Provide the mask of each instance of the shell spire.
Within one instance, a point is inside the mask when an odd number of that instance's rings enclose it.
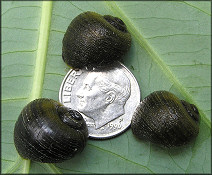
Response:
[[[137,137],[144,140],[148,140],[154,143],[157,143],[166,147],[170,147],[183,145],[187,143],[197,136],[199,131],[199,114],[197,108],[193,105],[186,102],[183,102],[179,99],[173,94],[167,91],[156,91],[147,96],[139,105],[136,110],[132,118],[131,126],[133,134]]]
[[[89,11],[82,13],[73,19],[67,29],[63,39],[62,56],[64,62],[73,68],[87,68],[92,70],[93,68],[104,67],[111,64],[116,61],[120,61],[130,48],[131,44],[131,36],[127,29],[127,28],[123,21],[119,18],[108,15],[103,16],[97,13]]]
[[[59,103],[51,99],[41,98],[42,99],[37,99],[31,102],[24,107],[15,125],[14,132],[14,140],[15,146],[17,150],[21,157],[28,159],[45,163],[54,163],[61,162],[68,159],[72,157],[77,153],[81,152],[84,148],[86,144],[88,136],[88,131],[87,126],[82,116],[76,111],[71,110],[63,106]]]

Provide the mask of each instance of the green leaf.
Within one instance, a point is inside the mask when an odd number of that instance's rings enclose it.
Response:
[[[40,1],[3,1],[2,6],[2,76],[2,143],[2,173],[115,173],[211,173],[211,167],[211,83],[210,79],[211,67],[210,57],[211,49],[211,29],[210,25],[211,15],[210,2],[158,1],[105,1],[48,1],[44,2]],[[140,86],[142,99],[153,91],[160,90],[167,90],[175,94],[180,98],[196,105],[201,113],[200,132],[196,140],[182,147],[168,150],[137,139],[132,135],[131,128],[120,136],[110,139],[101,141],[97,140],[89,140],[87,145],[83,152],[73,158],[62,163],[54,164],[44,164],[27,160],[20,158],[14,146],[13,139],[13,128],[21,110],[27,103],[36,98],[46,97],[58,100],[58,94],[61,83],[69,68],[62,60],[61,56],[62,48],[62,39],[67,27],[73,18],[85,11],[94,11],[103,15],[108,14],[121,18],[126,24],[133,38],[131,50],[124,59],[124,63],[134,74]]]

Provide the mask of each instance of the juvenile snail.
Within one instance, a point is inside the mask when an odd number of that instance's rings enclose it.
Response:
[[[171,147],[183,145],[187,143],[197,136],[199,131],[199,114],[198,110],[194,105],[179,99],[173,94],[167,91],[157,91],[152,93],[143,100],[139,105],[133,115],[131,125],[133,134],[137,137],[141,139],[148,140],[154,143],[160,144],[165,147]]]
[[[108,15],[103,16],[94,12],[87,11],[81,14],[74,18],[68,27],[64,35],[63,42],[62,53],[62,57],[65,63],[69,65],[74,68],[81,68],[88,67],[86,68],[101,67],[110,64],[116,61],[120,61],[123,55],[125,55],[129,49],[131,45],[131,36],[127,29],[127,28],[123,21],[119,18]]]
[[[41,98],[33,101],[26,105],[22,111],[15,125],[14,132],[14,140],[15,146],[17,150],[21,157],[32,160],[47,163],[52,163],[61,162],[72,157],[77,153],[82,151],[86,144],[88,133],[87,126],[81,114],[76,111],[70,109],[65,107],[61,104],[51,99]]]

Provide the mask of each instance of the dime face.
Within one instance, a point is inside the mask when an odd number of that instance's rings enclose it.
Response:
[[[139,86],[135,78],[131,72],[123,65],[121,63],[117,63],[117,65],[107,70],[98,70],[88,71],[85,69],[74,70],[70,70],[65,77],[61,85],[59,95],[59,100],[63,105],[78,111],[81,113],[85,120],[88,128],[89,137],[96,139],[104,139],[108,138],[113,137],[125,131],[130,125],[133,114],[140,101],[140,91]]]

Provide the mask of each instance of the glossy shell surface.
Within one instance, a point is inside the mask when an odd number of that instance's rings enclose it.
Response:
[[[160,144],[165,147],[170,147],[183,145],[187,143],[197,136],[199,131],[199,113],[197,109],[194,105],[184,101],[179,100],[175,95],[167,91],[157,91],[152,93],[148,96],[140,103],[135,112],[132,118],[131,126],[133,134],[137,137],[144,140],[148,140],[154,143]]]
[[[80,14],[72,20],[66,31],[63,38],[62,57],[65,63],[66,63],[73,68],[85,68],[92,69],[96,67],[103,67],[113,63],[115,61],[120,61],[130,48],[131,44],[131,36],[127,29],[127,28],[123,21],[119,18],[108,15],[103,16],[97,13],[88,11]]]
[[[17,121],[15,125],[14,132],[14,140],[15,146],[17,150],[21,157],[32,160],[47,163],[52,163],[61,162],[72,157],[77,153],[82,151],[85,147],[88,135],[87,127],[83,118],[80,113],[65,107],[61,104],[51,99],[41,98],[42,99],[37,99],[27,104],[21,112]]]

